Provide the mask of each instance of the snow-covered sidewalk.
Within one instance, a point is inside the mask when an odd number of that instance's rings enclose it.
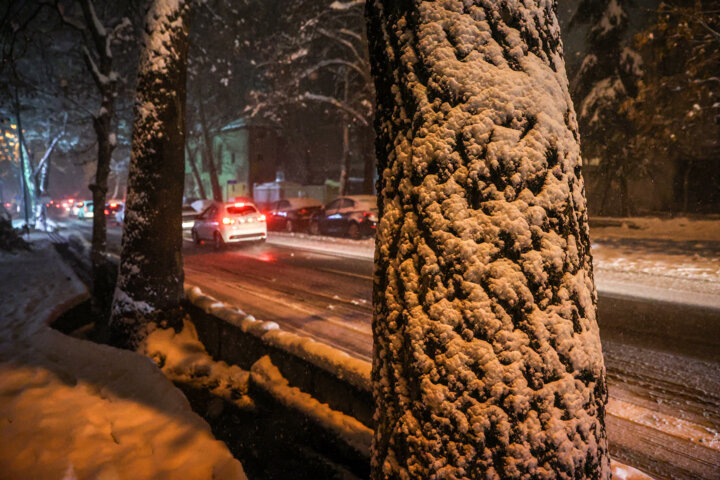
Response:
[[[59,479],[68,480],[81,478],[116,479],[237,479],[245,477],[240,463],[232,457],[225,444],[214,439],[208,425],[192,411],[187,400],[149,359],[138,354],[68,337],[48,326],[66,308],[87,298],[87,291],[48,242],[35,241],[33,251],[14,254],[0,253],[0,417],[0,476],[4,479]]]
[[[710,217],[706,219],[614,218],[592,219],[591,234],[597,288],[602,293],[623,295],[692,304],[705,307],[720,308],[720,218]],[[271,232],[268,237],[268,242],[282,246],[363,259],[372,259],[374,254],[374,239],[356,240],[333,237],[315,236],[299,233],[292,234]]]

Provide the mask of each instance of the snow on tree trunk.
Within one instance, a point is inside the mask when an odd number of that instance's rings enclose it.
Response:
[[[370,53],[377,94],[376,119],[380,221],[378,226],[374,283],[374,339],[373,372],[376,430],[374,436],[372,478],[567,478],[608,479],[610,475],[604,419],[607,387],[596,318],[596,302],[576,120],[569,92],[554,1],[414,1],[368,0],[367,7]]]
[[[119,273],[112,307],[111,328],[132,346],[143,335],[146,322],[172,320],[178,311],[183,294],[183,281],[181,219],[181,209],[184,181],[185,91],[188,41],[187,13],[188,7],[183,0],[155,0],[146,17],[144,46],[139,63],[131,158]]]

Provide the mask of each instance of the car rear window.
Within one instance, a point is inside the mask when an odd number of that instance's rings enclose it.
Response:
[[[251,205],[246,205],[242,206],[228,206],[227,209],[228,214],[233,215],[244,215],[256,213],[258,212],[256,208]]]

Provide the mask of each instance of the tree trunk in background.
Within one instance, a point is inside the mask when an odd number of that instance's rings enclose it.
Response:
[[[118,175],[116,175],[114,189],[111,198],[116,199],[118,198],[120,183],[120,179]]]
[[[24,134],[21,117],[19,98],[16,89],[14,95],[14,107],[17,124],[18,140],[18,153],[20,158],[21,178],[21,184],[23,195],[23,211],[26,228],[29,228],[32,215],[35,196],[31,185],[32,169],[29,158],[26,158],[26,152]]]
[[[367,6],[370,55],[377,96],[376,122],[380,220],[377,231],[374,283],[373,368],[376,425],[371,476],[375,479],[428,478],[561,478],[610,479],[610,469],[604,421],[607,387],[596,318],[596,300],[575,114],[569,94],[554,1],[477,1],[460,2],[369,0]]]
[[[348,193],[349,172],[350,166],[349,141],[349,119],[343,114],[343,120],[342,137],[343,141],[341,161],[341,169],[339,181],[339,195],[347,195]]]
[[[186,140],[186,147],[188,162],[190,165],[195,183],[196,183],[199,196],[203,199],[207,198],[203,182],[199,170],[197,166],[197,149],[193,150],[188,146]]]
[[[185,115],[187,52],[188,46],[187,6],[183,0],[155,0],[146,17],[144,45],[139,64],[129,180],[119,273],[112,306],[111,327],[115,335],[115,340],[128,346],[136,346],[145,334],[147,323],[152,321],[165,325],[179,321],[181,313],[180,303],[183,297],[183,281],[181,211],[185,170]]]
[[[91,249],[92,279],[92,308],[99,318],[107,318],[112,298],[113,270],[106,256],[107,248],[106,217],[103,213],[107,195],[112,152],[115,147],[115,138],[111,129],[118,77],[112,69],[113,63],[109,33],[96,16],[92,0],[83,0],[78,2],[81,7],[85,27],[88,34],[82,34],[88,44],[84,52],[84,59],[101,97],[100,109],[93,117],[93,124],[98,146],[95,180],[88,187],[92,194],[94,209]],[[90,55],[91,48],[96,56]]]
[[[375,163],[375,152],[372,147],[374,138],[373,133],[371,129],[362,129],[370,132],[365,134],[366,138],[363,142],[363,193],[372,195],[374,192],[374,180],[375,182],[374,174],[376,166]]]
[[[197,89],[199,108],[199,117],[203,140],[203,159],[205,168],[210,178],[211,187],[214,201],[223,202],[223,195],[222,188],[219,182],[217,169],[214,157],[213,143],[206,117],[204,103],[199,83]]]
[[[343,142],[342,146],[341,167],[339,182],[339,195],[347,195],[350,169],[350,124],[349,126],[350,118],[345,112],[342,116],[343,125],[342,130],[342,138]],[[349,70],[345,67],[344,96],[344,103],[347,104],[349,96]]]
[[[33,179],[35,187],[35,191],[39,193],[35,208],[35,223],[37,229],[40,224],[43,231],[47,231],[47,203],[49,200],[48,186],[49,188],[49,177],[52,154],[53,150],[64,133],[64,126],[63,131],[53,139],[48,147],[33,174]]]

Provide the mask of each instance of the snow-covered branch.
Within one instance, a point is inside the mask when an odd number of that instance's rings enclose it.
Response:
[[[360,113],[345,103],[335,98],[323,95],[315,94],[310,92],[306,92],[300,96],[300,100],[307,100],[329,104],[348,113],[357,120],[364,126],[368,126],[369,124],[366,118]]]
[[[303,72],[302,72],[298,78],[304,78],[319,70],[329,66],[337,65],[341,65],[354,70],[363,77],[366,81],[370,82],[369,71],[368,69],[363,69],[355,63],[339,58],[334,59],[324,60],[309,67]]]
[[[362,8],[365,4],[365,0],[351,0],[346,2],[340,1],[335,1],[330,5],[330,9],[335,10],[348,10],[353,8],[358,7]]]

